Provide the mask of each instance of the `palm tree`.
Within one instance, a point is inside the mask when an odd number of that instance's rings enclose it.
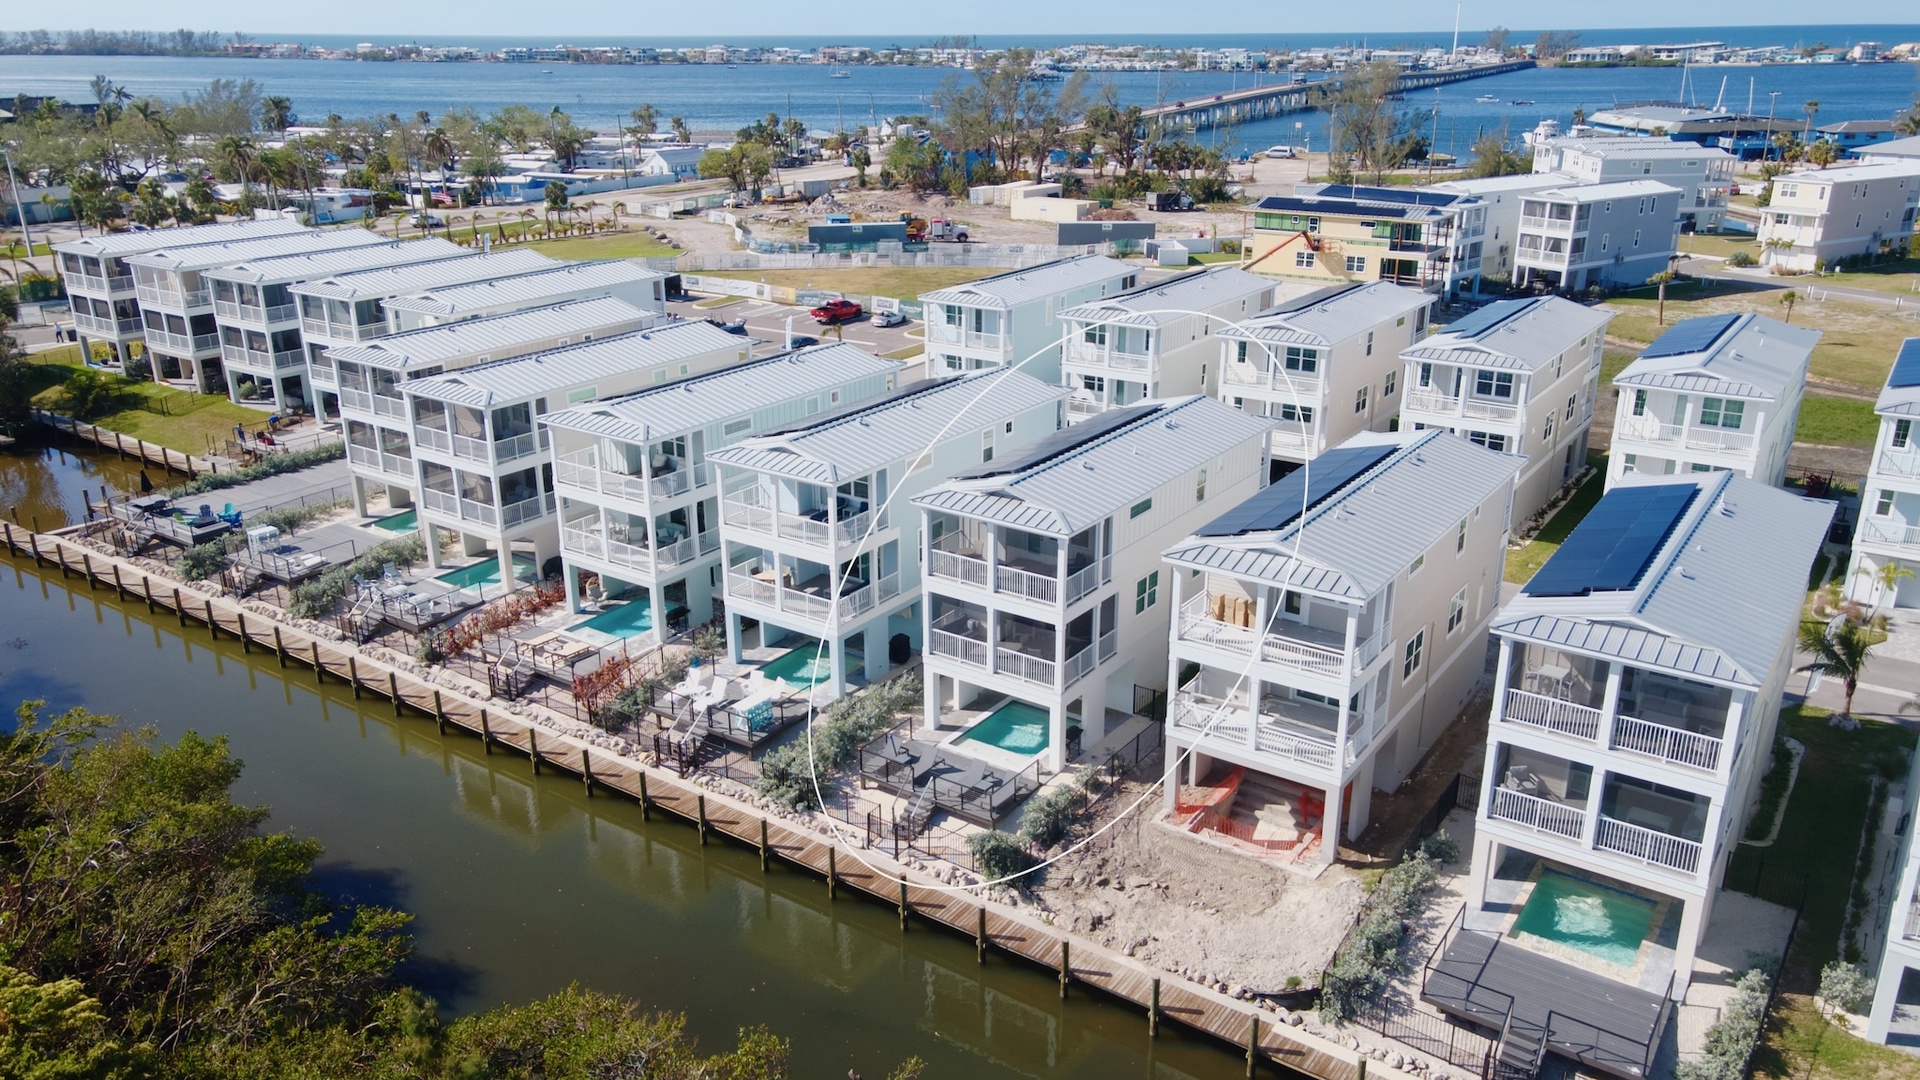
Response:
[[[423,148],[426,157],[437,164],[444,184],[448,171],[448,163],[455,158],[457,147],[451,135],[443,128],[434,128],[426,137]]]
[[[682,117],[676,116],[670,119],[669,123],[677,143],[689,145],[693,142],[690,128]]]
[[[1839,719],[1850,719],[1852,703],[1873,645],[1868,639],[1864,628],[1848,623],[1844,623],[1830,633],[1825,626],[1817,624],[1803,625],[1800,638],[1801,648],[1812,655],[1812,661],[1797,670],[1842,680],[1844,693],[1843,704]]]
[[[1902,565],[1898,560],[1887,560],[1873,572],[1872,578],[1878,589],[1870,618],[1878,617],[1886,601],[1896,593],[1901,579],[1911,579],[1916,577],[1915,571]]]
[[[1806,120],[1803,130],[1802,143],[1810,143],[1810,137],[1811,125],[1820,108],[1820,103],[1816,100],[1810,100],[1805,103],[1804,109]]]
[[[1906,136],[1920,135],[1920,105],[1918,105],[1894,121],[1894,128],[1897,133]]]
[[[1647,284],[1658,285],[1657,325],[1664,325],[1664,306],[1668,284],[1676,279],[1678,275],[1673,269],[1669,268],[1652,275],[1647,280]]]
[[[252,180],[259,150],[249,137],[237,135],[230,135],[221,139],[215,148],[216,159],[232,168],[238,175],[243,192],[247,191]]]
[[[262,100],[260,106],[261,119],[263,128],[274,133],[283,135],[296,120],[290,99],[284,96],[274,95]]]
[[[1839,156],[1839,150],[1836,144],[1824,138],[1808,145],[1806,149],[1806,159],[1818,168],[1823,170],[1835,162]]]
[[[632,130],[636,143],[655,132],[660,113],[651,103],[642,103],[639,107],[631,111],[630,116],[635,123]]]
[[[1785,307],[1786,312],[1784,321],[1790,325],[1792,311],[1799,298],[1796,290],[1788,289],[1779,298],[1779,302]]]

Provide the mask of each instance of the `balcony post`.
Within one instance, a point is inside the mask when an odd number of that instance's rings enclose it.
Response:
[[[1247,680],[1247,731],[1245,743],[1248,750],[1258,752],[1257,736],[1260,713],[1260,706],[1264,684],[1257,676],[1250,676]]]
[[[993,524],[988,524],[985,534],[985,576],[984,587],[989,592],[998,592],[998,553],[1003,527]],[[997,626],[997,619],[991,621]]]
[[[1607,663],[1607,680],[1601,709],[1607,725],[1602,746],[1608,748],[1613,745],[1614,735],[1619,723],[1619,699],[1624,680],[1624,670],[1621,664]]]
[[[1354,662],[1357,644],[1358,622],[1362,608],[1348,606],[1345,630],[1345,640],[1342,661],[1342,669],[1343,681],[1350,686],[1354,675]],[[1342,708],[1343,724],[1346,711],[1346,705],[1343,700]]]
[[[1071,545],[1071,536],[1057,541],[1056,564],[1056,600],[1064,611],[1067,604],[1067,588],[1069,561],[1069,552]],[[1094,638],[1097,647],[1099,629],[1096,624]]]
[[[1589,851],[1596,850],[1601,810],[1604,803],[1604,792],[1609,773],[1597,768],[1593,770],[1593,780],[1589,787],[1583,821],[1581,842],[1584,849]]]
[[[577,613],[581,611],[581,602],[578,575],[578,570],[571,564],[570,560],[563,560],[562,566],[566,608],[568,612]]]

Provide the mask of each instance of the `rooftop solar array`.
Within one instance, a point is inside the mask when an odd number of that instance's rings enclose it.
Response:
[[[1905,388],[1920,387],[1920,337],[1906,339],[1897,354],[1887,385],[1891,388]]]
[[[1281,529],[1303,516],[1400,449],[1397,444],[1337,447],[1316,457],[1306,466],[1290,473],[1197,531],[1198,536],[1233,536]]]
[[[1636,587],[1701,490],[1692,483],[1672,483],[1619,488],[1605,495],[1522,591],[1529,596],[1583,596],[1602,591],[1626,591]]]
[[[816,429],[853,415],[884,407],[937,390],[965,377],[961,374],[922,381],[875,398],[871,398],[836,409],[814,415],[796,423],[764,433],[763,436],[778,436],[795,434]]]
[[[1440,332],[1469,338],[1478,336],[1494,329],[1510,319],[1519,315],[1544,302],[1544,298],[1534,298],[1526,300],[1500,301],[1486,305],[1442,328]]]
[[[1708,348],[1742,318],[1739,314],[1695,317],[1680,321],[1664,333],[1641,354],[1641,358],[1655,358],[1685,355],[1702,351]]]
[[[1161,409],[1162,405],[1155,403],[1103,412],[1082,423],[1070,426],[1034,442],[1021,454],[957,474],[955,479],[971,480],[1016,474],[1036,467],[1074,451]]]

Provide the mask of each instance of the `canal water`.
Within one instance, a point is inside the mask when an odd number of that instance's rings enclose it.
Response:
[[[175,737],[188,730],[227,736],[244,766],[236,796],[272,807],[272,825],[322,842],[324,884],[340,895],[414,911],[420,958],[409,974],[452,1015],[535,998],[577,983],[687,1014],[692,1031],[709,1047],[728,1045],[741,1026],[762,1023],[791,1040],[797,1077],[881,1076],[911,1054],[929,1061],[929,1078],[1086,1077],[1212,1078],[1242,1075],[1240,1056],[1168,1025],[1149,1041],[1143,1014],[1078,989],[1062,1004],[1053,976],[1000,955],[979,966],[971,941],[919,924],[903,934],[891,909],[855,899],[828,900],[821,879],[778,867],[763,874],[752,851],[718,842],[702,848],[692,827],[613,797],[585,798],[579,783],[551,775],[535,778],[524,757],[485,754],[471,737],[440,737],[429,720],[395,717],[385,700],[354,701],[346,687],[316,687],[312,674],[174,622],[22,560],[0,560],[0,703],[40,697],[52,710],[81,705]],[[73,451],[0,450],[0,510],[52,523],[79,510],[81,488],[138,484],[138,470]]]

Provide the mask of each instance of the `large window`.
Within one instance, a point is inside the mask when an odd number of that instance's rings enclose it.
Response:
[[[1447,632],[1450,636],[1463,622],[1466,603],[1466,587],[1462,586],[1456,593],[1450,602],[1449,613],[1447,624]]]
[[[1312,373],[1317,371],[1318,361],[1317,349],[1294,346],[1287,346],[1284,355],[1284,366],[1286,370]]]
[[[1083,330],[1083,338],[1086,343],[1103,346],[1107,344],[1107,326],[1103,324],[1090,324]]]
[[[1745,402],[1712,397],[1704,397],[1701,404],[1700,422],[1703,426],[1736,429],[1741,427]]]
[[[1513,398],[1514,388],[1514,375],[1509,372],[1481,371],[1475,373],[1475,392],[1478,396],[1508,399]]]
[[[1509,441],[1507,435],[1477,431],[1470,431],[1467,436],[1471,442],[1499,452],[1504,452],[1508,449]]]
[[[1912,423],[1911,419],[1899,419],[1894,422],[1891,445],[1895,448],[1907,448],[1911,443]]]
[[[1157,603],[1157,596],[1159,581],[1159,572],[1155,571],[1136,582],[1136,614],[1141,614]]]
[[[1403,657],[1403,681],[1410,679],[1421,668],[1424,643],[1424,629],[1414,635],[1406,644]]]
[[[1311,268],[1315,266],[1315,253],[1308,251],[1295,252],[1295,264],[1296,268]]]

